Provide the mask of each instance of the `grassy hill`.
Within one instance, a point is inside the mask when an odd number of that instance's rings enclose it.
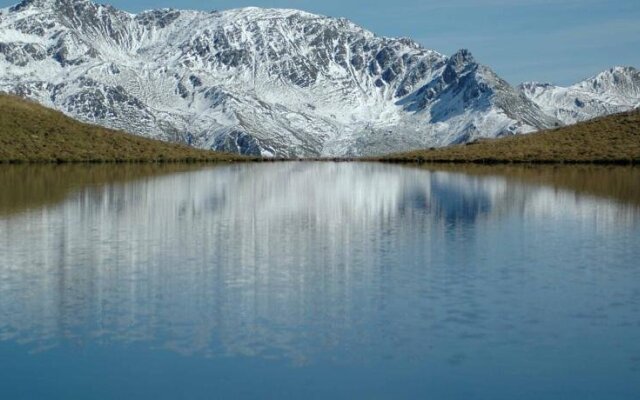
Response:
[[[640,109],[635,111],[603,117],[574,125],[532,134],[513,136],[498,139],[482,140],[472,143],[436,149],[421,150],[384,156],[375,159],[380,161],[395,162],[419,162],[492,163],[599,163],[622,164],[640,164]]]
[[[196,149],[186,146],[147,139],[117,131],[79,122],[61,113],[44,107],[36,103],[15,96],[0,94],[0,163],[35,162],[224,162],[250,160],[241,156]]]

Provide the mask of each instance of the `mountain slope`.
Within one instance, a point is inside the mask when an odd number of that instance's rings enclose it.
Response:
[[[554,116],[566,124],[571,124],[600,116],[627,111],[640,107],[640,71],[632,67],[616,67],[569,87],[560,87],[549,84],[529,83],[522,84],[519,88],[524,95],[537,104],[547,113]]]
[[[423,150],[385,156],[380,160],[395,162],[466,162],[489,163],[527,162],[572,163],[640,163],[640,109],[629,112],[599,118],[558,129],[521,136],[487,140],[439,149]]]
[[[244,159],[239,156],[195,149],[183,145],[171,144],[139,137],[91,125],[78,122],[58,112],[19,98],[0,94],[0,162],[132,162],[191,161],[234,161]]]
[[[469,141],[477,138],[526,133],[556,125],[560,122],[484,66],[478,64],[466,50],[447,57],[409,40],[379,37],[346,20],[324,17],[299,11],[249,8],[219,12],[156,10],[135,15],[84,0],[27,0],[0,13],[0,89],[34,99],[82,120],[159,139],[189,144],[197,147],[271,156],[336,156],[373,154]]]

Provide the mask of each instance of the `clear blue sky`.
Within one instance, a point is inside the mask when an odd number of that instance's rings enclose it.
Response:
[[[148,0],[100,0],[118,8],[133,12],[154,8],[226,9],[247,6],[294,8],[336,17],[345,17],[380,35],[411,37],[426,46],[449,55],[460,48],[469,48],[479,61],[492,67],[502,76],[514,84],[527,80],[533,80],[565,84],[573,83],[615,65],[628,65],[640,67],[640,0],[383,0]],[[19,2],[16,0],[0,0],[0,7]]]

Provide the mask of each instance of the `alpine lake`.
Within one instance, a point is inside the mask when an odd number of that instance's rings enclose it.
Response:
[[[485,399],[640,399],[640,168],[616,166],[403,166],[378,163],[286,162],[220,165],[0,165],[0,399]]]

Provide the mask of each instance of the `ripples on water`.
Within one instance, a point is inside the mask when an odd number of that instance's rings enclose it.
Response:
[[[0,178],[0,355],[6,354],[0,372],[0,394],[29,397],[30,392],[8,381],[29,381],[31,371],[51,372],[44,362],[68,366],[57,386],[44,382],[36,386],[54,397],[82,383],[66,375],[89,373],[102,390],[93,398],[121,396],[123,388],[105,383],[104,370],[124,381],[127,368],[162,354],[153,367],[155,374],[127,387],[144,395],[149,385],[163,387],[161,380],[181,382],[184,397],[236,396],[417,398],[431,394],[437,398],[638,398],[640,391],[640,245],[640,171],[632,168],[574,167],[423,169],[373,164],[283,163],[210,167],[204,169],[138,166],[1,167]],[[176,397],[169,387],[153,397]],[[126,366],[113,372],[114,358]],[[213,385],[210,376],[226,376]]]

